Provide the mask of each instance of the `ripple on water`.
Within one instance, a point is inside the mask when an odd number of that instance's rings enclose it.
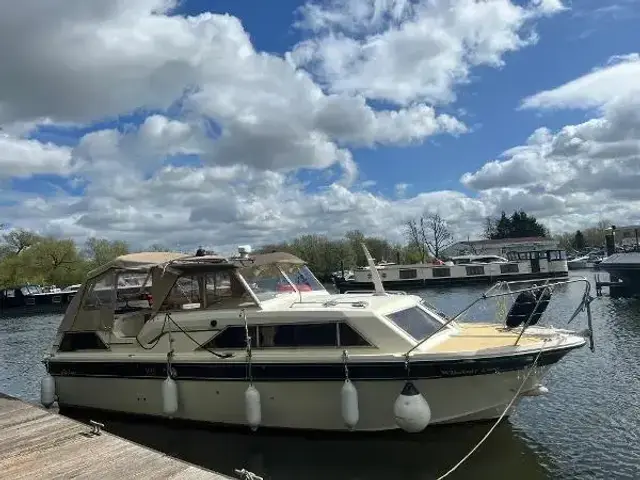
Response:
[[[592,302],[597,351],[593,354],[586,348],[571,353],[551,370],[546,382],[550,389],[549,396],[525,399],[509,420],[497,428],[489,439],[451,479],[505,478],[532,479],[640,479],[640,354],[640,301],[602,298]],[[277,480],[330,478],[340,480],[404,478],[421,480],[433,479],[456,463],[486,432],[490,425],[466,425],[428,429],[424,436],[364,439],[309,437],[270,434],[259,430],[257,435],[196,429],[168,429],[154,423],[108,420],[108,429],[166,452],[229,474],[236,468],[243,467]],[[52,340],[60,320],[60,315],[19,319],[0,319],[0,390],[31,400],[38,400],[39,379],[43,372],[40,360]],[[421,295],[447,313],[454,313],[482,293],[484,288],[426,289]],[[582,293],[579,284],[557,289],[544,321],[559,326],[571,315]],[[476,308],[467,316],[479,320],[496,319],[496,301],[488,301]],[[586,324],[582,316],[571,327],[581,330]]]

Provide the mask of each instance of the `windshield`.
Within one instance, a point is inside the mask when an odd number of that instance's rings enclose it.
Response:
[[[287,280],[279,269],[276,264],[267,264],[269,265],[250,266],[240,269],[239,272],[243,277],[257,298],[262,301],[274,298],[277,294],[282,293],[293,292],[293,287]]]
[[[312,291],[327,291],[306,265],[292,264],[281,264],[280,267],[295,286],[299,292]]]
[[[419,307],[415,306],[386,315],[389,320],[417,341],[421,340],[432,335],[443,327],[443,323]]]
[[[23,295],[31,295],[43,293],[42,288],[38,285],[28,285],[21,288],[21,290]]]

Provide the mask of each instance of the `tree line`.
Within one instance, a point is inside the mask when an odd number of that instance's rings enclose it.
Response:
[[[40,235],[24,229],[15,229],[3,235],[0,241],[0,287],[18,286],[25,284],[33,284],[65,286],[82,282],[90,270],[110,261],[116,257],[129,252],[129,247],[125,242],[96,238],[90,238],[80,247],[71,239],[59,239]]]
[[[560,247],[569,251],[575,251],[579,252],[591,248],[603,248],[605,244],[605,236],[611,226],[611,222],[607,220],[601,220],[594,226],[573,232],[569,232],[556,235],[555,238],[558,242]]]
[[[275,244],[262,245],[255,252],[285,251],[296,255],[308,262],[311,270],[324,280],[339,269],[366,265],[366,259],[361,247],[362,243],[366,244],[372,256],[378,261],[388,261],[405,264],[428,262],[434,258],[444,259],[443,252],[456,241],[447,221],[438,214],[425,214],[408,221],[404,227],[405,242],[391,242],[381,237],[369,236],[358,230],[349,231],[343,237],[338,239],[319,234],[301,235],[289,241]],[[45,236],[23,229],[15,229],[4,234],[0,239],[0,287],[27,284],[54,284],[61,287],[82,282],[89,271],[119,256],[133,251],[126,242],[91,237],[83,245],[78,245],[71,239],[61,239]],[[500,217],[486,219],[484,238],[497,239],[535,236],[546,237],[550,236],[549,230],[534,217],[523,211],[517,211],[509,216],[503,211]],[[598,226],[573,233],[567,233],[555,236],[563,249],[604,245],[604,231],[610,223],[601,221]],[[145,250],[164,250],[160,245],[154,245]]]

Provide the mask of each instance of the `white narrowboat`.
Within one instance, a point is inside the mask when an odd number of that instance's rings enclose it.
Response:
[[[507,253],[506,258],[495,255],[466,255],[454,257],[443,264],[389,264],[376,266],[385,288],[394,289],[423,288],[434,286],[454,285],[474,283],[491,283],[503,280],[517,280],[555,278],[566,278],[568,274],[567,256],[564,250],[554,249]],[[354,269],[352,279],[346,280],[339,277],[334,283],[341,293],[352,290],[372,290],[373,286],[369,267],[359,267]]]

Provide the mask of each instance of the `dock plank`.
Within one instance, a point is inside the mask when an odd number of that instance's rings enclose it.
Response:
[[[229,477],[196,466],[103,431],[100,435],[90,435],[90,426],[0,393],[0,470],[3,478],[36,480],[41,479],[123,479],[150,478],[183,480],[229,480]]]

